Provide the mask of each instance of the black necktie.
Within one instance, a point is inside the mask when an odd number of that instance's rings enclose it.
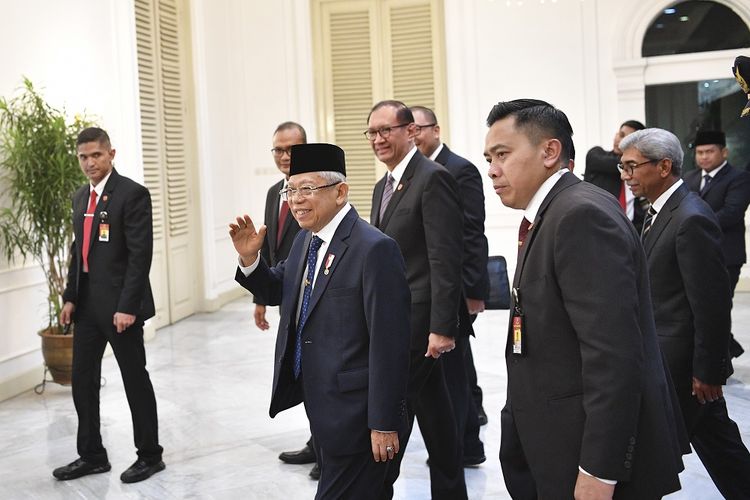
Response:
[[[652,225],[653,219],[656,214],[656,212],[653,207],[650,206],[644,219],[643,226],[641,234],[641,240],[644,240]]]
[[[703,174],[703,179],[704,183],[702,188],[700,189],[700,193],[701,195],[706,191],[712,180],[712,176],[708,175],[710,174],[705,174],[704,176]]]

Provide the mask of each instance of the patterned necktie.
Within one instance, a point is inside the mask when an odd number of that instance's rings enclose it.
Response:
[[[518,239],[518,259],[520,260],[522,250],[524,243],[532,225],[530,221],[524,217],[521,223],[519,228]]]
[[[703,175],[703,186],[700,190],[699,195],[703,195],[705,191],[706,191],[712,180],[712,176],[708,175],[710,174],[707,174]]]
[[[86,213],[84,214],[83,233],[83,242],[82,246],[83,272],[89,272],[88,263],[88,257],[91,241],[91,234],[97,202],[97,195],[96,191],[92,190],[90,196],[90,201]]]
[[[380,209],[380,213],[379,218],[380,222],[382,222],[385,211],[390,200],[393,194],[393,182],[394,180],[391,174],[387,174],[387,178],[384,189]]]
[[[653,207],[650,206],[644,219],[641,235],[641,240],[643,241],[650,230],[652,225],[653,219],[656,214],[656,212]]]
[[[281,243],[284,226],[286,220],[289,212],[289,206],[287,201],[283,201],[280,208],[279,213],[278,221],[277,238],[277,243],[276,247],[278,248]]]
[[[307,257],[307,274],[304,282],[305,284],[296,332],[296,338],[294,358],[294,378],[298,379],[301,372],[302,344],[302,333],[308,314],[308,308],[312,290],[318,253],[323,240],[314,235],[310,244]]]

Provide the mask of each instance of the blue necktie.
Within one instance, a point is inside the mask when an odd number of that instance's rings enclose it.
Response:
[[[302,344],[302,333],[308,314],[308,308],[312,290],[318,252],[323,240],[314,235],[308,248],[307,263],[307,272],[302,300],[296,332],[296,338],[294,358],[294,376],[297,380],[301,372]]]

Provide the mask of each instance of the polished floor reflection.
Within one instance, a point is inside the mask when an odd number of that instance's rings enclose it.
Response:
[[[156,338],[147,345],[149,367],[159,406],[161,440],[167,469],[143,483],[124,485],[118,475],[135,460],[129,411],[114,357],[106,357],[102,370],[107,382],[101,391],[102,433],[113,468],[111,472],[62,483],[52,479],[51,470],[76,458],[75,445],[76,419],[69,388],[51,384],[41,397],[30,391],[0,404],[0,499],[171,499],[194,498],[219,499],[301,499],[314,497],[316,483],[308,478],[309,466],[284,465],[276,458],[281,451],[301,448],[309,434],[301,406],[281,414],[274,419],[268,417],[273,351],[274,333],[258,331],[251,323],[251,304],[246,298],[229,304],[217,313],[196,315],[157,332]],[[490,423],[481,429],[488,460],[477,468],[465,469],[470,499],[508,499],[497,458],[500,438],[499,413],[505,397],[506,377],[503,355],[507,311],[490,311],[479,316],[473,349]],[[406,452],[401,477],[396,484],[396,499],[420,500],[429,498],[427,455],[417,430]],[[750,443],[750,352],[735,362],[736,373],[725,390],[731,416],[737,421],[746,443]],[[684,490],[668,498],[704,500],[720,497],[694,453],[686,458],[687,470],[680,476]],[[750,345],[750,294],[739,294],[734,314],[735,333],[747,349]],[[277,316],[271,316],[274,329],[278,325]]]

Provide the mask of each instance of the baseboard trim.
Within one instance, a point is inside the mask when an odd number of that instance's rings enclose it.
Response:
[[[40,360],[39,366],[35,368],[31,368],[13,377],[0,382],[0,401],[6,400],[32,389],[38,384],[42,382],[42,378],[44,374],[44,365],[41,356],[41,352],[39,352]]]
[[[210,299],[204,299],[202,311],[205,312],[215,312],[228,303],[245,296],[246,297],[250,295],[245,290],[239,287],[235,287],[230,290],[220,293],[217,297]]]

